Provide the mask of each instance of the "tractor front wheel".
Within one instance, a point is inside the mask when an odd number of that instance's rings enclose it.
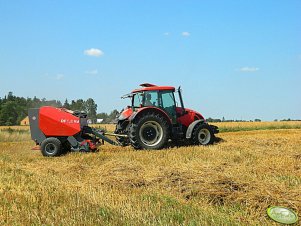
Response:
[[[192,135],[192,139],[194,144],[199,145],[206,145],[213,144],[215,137],[213,132],[211,128],[208,124],[200,124],[195,127],[193,132]]]
[[[129,135],[131,144],[135,149],[162,149],[167,143],[169,136],[169,126],[167,121],[159,114],[154,113],[151,113],[140,116],[136,121],[131,123]]]
[[[62,145],[60,140],[54,137],[49,137],[42,142],[40,147],[42,152],[43,156],[52,157],[61,155],[63,150]]]

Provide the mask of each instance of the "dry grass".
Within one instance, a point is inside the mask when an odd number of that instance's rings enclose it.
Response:
[[[221,132],[227,132],[244,131],[261,130],[282,129],[301,129],[301,121],[281,121],[277,122],[227,122],[213,123],[209,123],[219,127]],[[29,131],[29,126],[0,126],[0,131],[11,129],[19,131]],[[107,131],[111,131],[111,132],[115,130],[115,124],[92,124],[92,127],[103,129]]]
[[[284,205],[301,213],[301,129],[279,130],[249,131],[222,133],[218,136],[224,140],[216,145],[205,147],[200,146],[175,148],[158,151],[134,151],[131,147],[126,148],[104,145],[99,153],[71,153],[58,158],[45,158],[37,151],[30,150],[34,144],[30,141],[16,142],[0,142],[0,225],[29,225],[33,224],[58,225],[196,225],[274,225],[272,221],[266,217],[266,208],[270,205]]]
[[[262,130],[282,129],[301,129],[301,121],[281,121],[277,122],[229,122],[211,123],[219,127],[221,132],[228,132],[243,131]]]
[[[29,126],[0,126],[0,130],[12,129],[17,130],[29,130]]]
[[[13,126],[15,127],[0,127],[0,142],[18,141],[27,141],[31,140],[30,132],[28,127],[20,129],[19,130],[18,126]]]

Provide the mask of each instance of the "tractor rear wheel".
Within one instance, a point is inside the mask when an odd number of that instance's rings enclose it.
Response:
[[[43,155],[43,156],[52,157],[61,155],[63,151],[62,145],[60,140],[54,137],[49,137],[42,142],[40,148],[41,146],[41,151]]]
[[[215,137],[213,132],[211,128],[208,124],[198,124],[194,129],[192,135],[192,140],[194,144],[199,145],[206,145],[213,144]]]
[[[159,114],[153,113],[150,113],[143,115],[133,122],[130,127],[129,136],[131,144],[135,149],[162,149],[167,143],[169,136],[169,125],[167,121]]]

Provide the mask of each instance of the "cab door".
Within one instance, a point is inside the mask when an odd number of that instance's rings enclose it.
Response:
[[[159,107],[165,111],[169,116],[171,119],[173,124],[176,124],[177,122],[176,107],[174,93],[171,91],[160,91],[159,94]]]

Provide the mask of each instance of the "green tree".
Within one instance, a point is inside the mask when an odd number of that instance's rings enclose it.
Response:
[[[29,108],[38,108],[44,106],[62,107],[63,106],[71,110],[75,110],[84,111],[88,113],[89,118],[95,122],[96,120],[97,105],[94,100],[90,98],[85,101],[82,99],[76,100],[72,100],[71,104],[69,104],[68,99],[65,100],[64,105],[58,100],[47,100],[46,98],[40,99],[35,96],[32,98],[27,98],[14,96],[12,92],[9,92],[8,95],[3,98],[4,99],[0,98],[0,125],[15,125],[19,124],[21,120],[27,116]]]
[[[2,105],[0,115],[0,125],[4,125],[8,126],[15,125],[17,124],[18,116],[18,106],[16,102],[12,101],[8,101]]]
[[[7,96],[7,100],[9,101],[13,101],[15,99],[13,95],[13,92],[9,92]]]
[[[107,123],[108,121],[108,114],[104,112],[100,113],[99,113],[96,115],[97,119],[103,119],[103,122],[101,123]]]
[[[97,104],[95,102],[92,98],[90,98],[86,100],[84,104],[85,110],[87,112],[88,118],[92,120],[93,123],[97,122],[96,121]]]
[[[119,114],[118,110],[114,109],[109,115],[108,119],[108,123],[110,123],[116,120],[117,115],[119,115]]]
[[[77,99],[79,100],[74,101],[76,100],[72,100],[70,107],[70,110],[72,110],[85,111],[85,103],[83,99]]]
[[[64,108],[69,109],[70,109],[70,105],[67,99],[66,99],[63,105]]]

